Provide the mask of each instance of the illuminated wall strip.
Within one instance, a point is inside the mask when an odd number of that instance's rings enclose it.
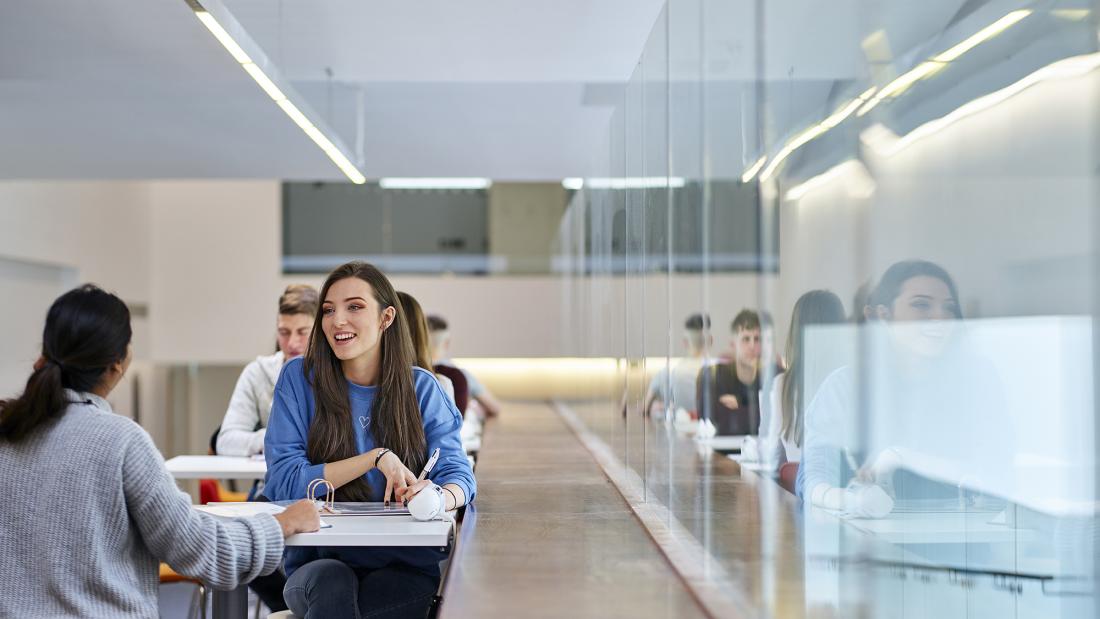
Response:
[[[849,159],[821,174],[811,178],[792,188],[784,196],[789,201],[796,201],[808,194],[841,179],[848,179],[844,186],[849,197],[860,199],[869,198],[874,192],[877,186],[867,169],[862,163],[856,160]]]
[[[334,143],[305,116],[249,56],[243,49],[209,12],[202,10],[195,10],[195,15],[201,22],[260,87],[353,183],[362,184],[366,181],[365,177]]]

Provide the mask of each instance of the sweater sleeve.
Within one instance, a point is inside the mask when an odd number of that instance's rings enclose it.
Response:
[[[217,589],[229,589],[275,571],[282,557],[284,542],[280,526],[273,516],[265,514],[250,518],[220,519],[193,509],[188,495],[179,490],[147,433],[140,431],[126,444],[123,465],[124,493],[128,512],[149,551],[181,574],[199,579]]]
[[[843,448],[843,432],[840,428],[853,413],[854,395],[850,371],[843,367],[826,378],[818,392],[806,408],[802,458],[796,482],[796,493],[805,500],[810,499],[818,485],[827,488],[844,486]]]
[[[262,419],[260,405],[255,396],[255,388],[263,378],[263,371],[258,361],[253,361],[244,368],[236,384],[220,429],[216,444],[218,455],[247,456],[263,452],[265,429],[256,430]]]
[[[324,463],[313,464],[307,456],[307,447],[310,418],[309,404],[301,390],[304,386],[304,377],[301,385],[295,386],[296,377],[301,377],[301,360],[294,360],[285,367],[277,383],[267,433],[265,437],[265,457],[268,467],[264,490],[264,494],[272,500],[292,500],[305,498],[307,488],[312,481],[324,477]]]
[[[418,376],[417,392],[422,416],[424,423],[425,436],[429,454],[436,448],[440,448],[440,457],[429,477],[435,484],[442,485],[453,483],[462,488],[468,503],[473,500],[476,492],[476,482],[460,438],[462,418],[454,404],[443,392],[438,383],[433,379],[421,383],[422,377]]]

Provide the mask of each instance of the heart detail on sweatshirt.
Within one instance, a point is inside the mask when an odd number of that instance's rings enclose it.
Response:
[[[363,429],[369,428],[371,420],[370,417],[364,416],[359,416],[359,420],[360,424]]]

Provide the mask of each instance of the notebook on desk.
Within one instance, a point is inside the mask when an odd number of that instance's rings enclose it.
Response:
[[[388,504],[381,502],[334,502],[331,508],[322,512],[325,517],[350,516],[406,516],[410,515],[408,508],[398,502],[392,502]],[[284,506],[288,505],[294,501],[280,501],[276,504]]]

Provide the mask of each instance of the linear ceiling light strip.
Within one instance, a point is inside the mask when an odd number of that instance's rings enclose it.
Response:
[[[196,16],[257,84],[287,115],[333,162],[348,178],[353,184],[365,184],[366,178],[341,150],[319,129],[308,118],[283,92],[210,13],[201,7],[189,2],[194,10]]]

